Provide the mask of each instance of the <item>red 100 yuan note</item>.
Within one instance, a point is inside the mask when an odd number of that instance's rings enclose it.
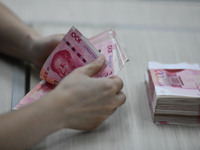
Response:
[[[89,43],[88,39],[87,39],[74,27],[72,27],[55,49],[48,58],[43,66],[41,71],[40,74],[41,79],[42,79],[49,83],[54,85],[58,84],[61,80],[63,78],[66,76],[76,68],[83,66],[86,64],[93,62],[100,54],[93,45]]]
[[[94,77],[109,77],[113,75],[116,75],[128,60],[128,58],[125,53],[124,49],[122,47],[122,43],[120,43],[114,30],[107,30],[89,39],[89,40],[84,37],[76,28],[72,27],[48,58],[43,66],[41,71],[40,76],[43,80],[30,91],[13,109],[18,109],[39,99],[45,95],[49,92],[57,85],[60,80],[66,76],[76,68],[92,62],[101,54],[105,56],[107,61],[105,67]]]

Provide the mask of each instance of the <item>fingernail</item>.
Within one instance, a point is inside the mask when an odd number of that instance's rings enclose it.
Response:
[[[98,58],[98,62],[102,64],[103,62],[104,64],[105,59],[106,58],[102,55],[101,54]]]

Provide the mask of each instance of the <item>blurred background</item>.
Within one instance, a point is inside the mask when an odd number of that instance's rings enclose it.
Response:
[[[170,49],[175,45],[173,39],[182,40],[183,44],[188,40],[185,36],[193,36],[192,40],[194,43],[199,39],[197,36],[200,31],[200,0],[169,0],[165,1],[159,0],[83,0],[16,0],[0,0],[15,12],[23,21],[32,26],[43,35],[47,35],[57,33],[66,33],[70,27],[74,25],[83,32],[86,37],[90,37],[108,28],[115,28],[128,49],[138,49],[138,45],[140,49],[144,48],[144,42],[148,49],[152,51],[152,46],[156,46],[153,48],[155,51],[157,46],[163,45],[158,50]],[[148,42],[151,38],[151,45],[149,48]],[[163,44],[168,39],[167,43]]]
[[[130,61],[126,67],[128,70],[132,69],[136,69],[136,73],[141,70],[141,74],[145,72],[148,61],[156,61],[164,63],[172,63],[183,62],[200,63],[200,0],[16,0],[0,0],[12,10],[26,23],[31,26],[43,36],[58,33],[67,33],[69,29],[73,26],[77,27],[87,38],[89,38],[107,29],[113,28],[118,33],[119,37],[126,47],[126,51]],[[137,69],[139,64],[140,70]],[[31,88],[36,84],[32,84]],[[143,81],[143,75],[141,79]]]
[[[56,33],[66,33],[74,24],[85,36],[89,38],[106,29],[113,28],[115,29],[126,46],[128,55],[136,59],[142,59],[145,65],[151,59],[150,54],[147,59],[141,52],[150,53],[154,53],[155,56],[158,51],[168,51],[168,53],[163,53],[153,61],[160,61],[168,63],[168,61],[174,62],[181,61],[181,57],[184,53],[176,53],[176,49],[181,49],[186,52],[184,55],[190,53],[190,49],[199,47],[200,39],[199,33],[200,33],[200,0],[16,0],[0,0],[11,9],[25,22],[37,30],[43,36]],[[189,58],[184,61],[194,61]],[[198,60],[198,55],[194,55],[196,58]],[[177,56],[176,60],[172,57]]]
[[[154,150],[160,147],[167,150],[178,149],[199,149],[200,128],[194,128],[178,126],[155,126],[152,121],[144,84],[144,76],[147,66],[147,61],[157,61],[163,63],[176,63],[181,62],[200,63],[200,0],[0,0],[11,9],[26,23],[31,26],[43,36],[58,33],[67,33],[69,29],[73,26],[77,27],[85,36],[89,38],[107,29],[111,28],[115,29],[119,37],[126,47],[126,52],[130,60],[121,71],[119,75],[124,81],[124,91],[127,96],[127,100],[126,104],[107,120],[109,130],[90,133],[86,135],[82,134],[76,135],[63,132],[57,133],[50,137],[38,147],[45,150],[45,145],[53,146],[52,149],[56,148],[61,149],[67,147],[77,149],[97,149],[101,150],[120,149],[150,149]],[[30,90],[40,81],[38,73],[31,71]]]

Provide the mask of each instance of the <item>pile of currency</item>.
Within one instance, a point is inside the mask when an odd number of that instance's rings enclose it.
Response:
[[[43,80],[31,90],[13,109],[18,109],[35,101],[38,100],[49,92],[66,76],[76,68],[83,66],[92,62],[100,55],[105,55],[106,59],[105,67],[95,77],[109,77],[117,74],[128,60],[128,58],[123,48],[122,44],[119,40],[115,31],[111,29],[112,30],[107,30],[89,39],[85,38],[75,27],[72,27],[62,40],[50,55],[43,66],[40,73],[40,78]]]
[[[148,70],[146,74],[146,86],[149,102],[150,108],[152,113],[153,121],[157,124],[171,124],[192,125],[200,125],[200,66],[197,64],[190,64],[186,63],[176,64],[162,64],[154,62],[148,62]]]

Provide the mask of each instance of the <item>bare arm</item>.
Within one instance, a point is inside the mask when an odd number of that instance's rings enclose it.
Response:
[[[96,127],[107,118],[121,105],[125,102],[125,96],[121,91],[123,84],[119,77],[107,78],[92,78],[102,67],[104,65],[105,57],[101,57],[94,62],[78,69],[77,69],[65,78],[62,81],[54,90],[37,102],[19,110],[8,113],[0,116],[0,149],[25,149],[31,147],[51,133],[62,128],[70,128],[82,130],[90,130]],[[63,37],[63,35],[55,35],[43,38],[38,35],[33,29],[26,25],[9,10],[0,3],[0,38],[1,44],[0,49],[0,53],[19,59],[31,62],[40,68],[49,54]]]
[[[14,150],[19,150],[26,149],[32,146],[41,140],[54,131],[61,129],[62,127],[61,121],[60,121],[58,113],[59,111],[52,107],[54,105],[50,102],[53,100],[46,100],[49,98],[45,98],[41,100],[41,101],[34,104],[26,107],[19,110],[10,112],[1,116],[0,117],[0,149],[11,150],[16,149]]]
[[[40,69],[47,58],[51,52],[56,46],[62,38],[64,34],[59,34],[53,35],[46,37],[40,37],[40,35],[34,30],[30,27],[24,23],[10,10],[7,7],[0,3],[0,38],[1,44],[0,49],[0,53],[25,61],[27,61],[33,64],[38,68]]]
[[[0,117],[0,149],[24,149],[29,147],[35,144],[44,138],[51,133],[62,128],[70,128],[82,130],[91,130],[95,128],[112,114],[121,105],[125,102],[125,95],[121,91],[123,85],[121,80],[119,77],[105,78],[91,78],[99,71],[100,71],[104,64],[105,58],[101,57],[94,62],[90,64],[83,67],[77,69],[70,74],[65,78],[62,81],[55,89],[39,101],[33,104],[21,109],[17,111],[11,112]]]
[[[28,26],[21,21],[17,16],[2,4],[0,4],[0,37],[1,43],[0,52],[12,57],[17,58],[23,60],[27,60],[27,61],[31,59],[30,56],[30,48],[34,40],[40,37],[38,33],[33,30]]]

